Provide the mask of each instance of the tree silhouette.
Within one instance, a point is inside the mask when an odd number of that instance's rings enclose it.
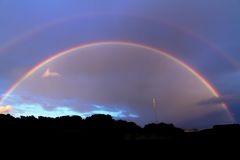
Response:
[[[204,143],[229,142],[237,142],[240,138],[240,124],[224,125],[217,125],[212,128],[198,131],[189,132],[189,129],[186,133],[183,129],[177,128],[172,124],[167,124],[163,123],[155,124],[156,123],[148,124],[142,128],[134,123],[121,120],[115,120],[109,115],[103,115],[99,114],[93,115],[84,119],[78,116],[65,116],[53,118],[47,117],[39,117],[29,116],[25,117],[23,116],[16,118],[8,114],[7,115],[1,114],[0,117],[0,136],[7,139],[2,138],[0,142],[11,139],[15,141],[21,141],[22,143],[29,142],[53,141],[58,142],[69,142],[69,141],[83,144],[84,142],[88,142],[115,143],[123,142],[124,143],[132,142],[137,143],[161,143],[162,144],[166,142],[171,143]]]

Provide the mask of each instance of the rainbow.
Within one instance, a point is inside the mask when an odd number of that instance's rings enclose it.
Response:
[[[220,95],[216,89],[198,72],[192,67],[191,67],[179,59],[165,52],[153,47],[138,43],[121,41],[105,41],[101,42],[97,42],[80,45],[69,49],[64,50],[50,57],[36,65],[26,73],[8,89],[0,101],[1,106],[4,102],[17,87],[25,80],[36,72],[37,70],[56,59],[75,51],[81,49],[95,46],[108,45],[126,45],[128,46],[141,48],[150,50],[163,56],[171,60],[185,68],[188,71],[200,81],[205,87],[216,97],[220,97]],[[226,104],[222,104],[223,108],[227,110],[229,117],[233,117],[228,108]]]
[[[80,16],[66,17],[61,19],[55,20],[57,21],[52,21],[46,24],[36,27],[31,30],[20,35],[12,40],[7,42],[1,46],[0,47],[0,54],[5,52],[6,51],[11,48],[32,36],[50,28],[57,25],[61,25],[61,24],[69,21],[74,20],[81,18],[86,18],[90,16],[99,16],[99,14],[97,15],[93,14],[90,14],[85,16]],[[240,67],[239,63],[231,57],[224,51],[218,47],[213,43],[201,35],[194,32],[188,29],[178,25],[164,21],[161,21],[162,24],[175,28],[204,43],[210,48],[213,50],[217,51],[220,55],[230,62],[236,69],[239,69]],[[145,20],[147,20],[156,21],[149,18]]]

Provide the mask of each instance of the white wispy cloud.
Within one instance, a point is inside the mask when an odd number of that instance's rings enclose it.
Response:
[[[55,72],[51,71],[48,67],[42,75],[42,78],[57,77],[60,77],[62,75],[57,72]]]

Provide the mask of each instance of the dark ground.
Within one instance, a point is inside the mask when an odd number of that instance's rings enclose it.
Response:
[[[107,115],[94,115],[85,119],[78,116],[65,116],[57,118],[40,117],[36,118],[31,116],[27,117],[15,118],[10,115],[0,115],[0,142],[2,148],[10,148],[14,150],[23,149],[25,145],[28,149],[33,149],[37,146],[44,146],[42,150],[48,151],[52,148],[63,150],[74,150],[76,154],[82,150],[79,148],[103,150],[107,147],[117,151],[120,149],[131,151],[135,150],[140,152],[148,150],[153,153],[158,153],[164,150],[170,150],[187,148],[193,150],[199,148],[210,151],[216,147],[223,150],[232,146],[240,144],[240,124],[224,125],[219,125],[212,128],[198,131],[187,132],[182,129],[174,127],[174,125],[161,123],[157,124],[149,124],[142,128],[133,123],[120,120],[113,120],[111,116]]]

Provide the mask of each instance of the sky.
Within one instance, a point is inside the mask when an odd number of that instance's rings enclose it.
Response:
[[[199,1],[185,0],[120,0],[122,1],[112,0],[95,1],[89,0],[24,0],[20,1],[14,0],[0,0],[0,94],[3,96],[10,87],[30,69],[40,62],[61,51],[83,44],[92,43],[102,41],[124,41],[142,44],[156,48],[171,54],[190,66],[200,73],[220,94],[219,98],[208,97],[201,99],[201,104],[209,107],[209,105],[218,105],[224,101],[227,105],[229,110],[233,116],[236,122],[240,122],[240,111],[239,107],[240,99],[240,69],[240,60],[239,49],[240,34],[239,30],[240,26],[239,12],[240,2],[237,0],[203,0]],[[62,66],[54,65],[54,70],[50,67],[46,66],[43,71],[49,69],[49,72],[44,75],[55,75],[53,80],[65,77],[66,72],[74,68],[85,68],[81,73],[78,69],[70,75],[81,75],[83,71],[87,71],[85,66],[74,61],[65,60],[66,62]],[[68,106],[57,111],[51,114],[57,115],[58,112],[63,112],[70,113],[69,108],[71,104],[79,103],[79,99],[70,94],[65,96],[71,97],[71,101],[65,97],[69,101]],[[156,63],[152,60],[150,66],[145,65],[140,56],[138,59],[138,69],[134,70],[136,74],[139,69],[143,75],[149,67]],[[29,79],[22,86],[18,88],[15,94],[23,91],[32,90],[35,83]],[[126,54],[125,59],[131,59],[130,53],[134,52],[133,49],[127,49],[123,45],[121,49],[118,45],[115,52],[123,51],[129,54],[129,58]],[[180,94],[179,91],[184,91],[185,94],[189,90],[187,86],[182,86],[175,89],[164,89],[164,91],[173,91]],[[106,107],[104,101],[92,105],[100,111],[104,110],[100,107]],[[152,82],[151,85],[156,86],[170,86],[169,83]],[[100,58],[96,55],[89,54],[91,60],[96,60],[96,64],[100,63]],[[155,65],[155,71],[159,71],[159,77],[164,75],[160,65]],[[14,99],[18,99],[19,106],[23,106],[23,98],[13,94]],[[36,99],[42,98],[36,91],[30,95]],[[177,73],[179,65],[171,64],[174,69],[171,73]],[[106,110],[112,114],[119,114],[120,110]],[[190,126],[198,125],[200,120],[195,119]],[[108,91],[105,85],[99,84],[102,90]],[[207,116],[217,120],[218,114]],[[133,118],[139,116],[129,112],[128,115]],[[104,82],[112,81],[118,82],[112,78],[110,78]],[[108,56],[109,61],[114,61],[114,57]],[[133,100],[127,108],[133,104],[139,104]],[[199,83],[194,81],[199,91]],[[43,110],[50,107],[39,106]],[[52,90],[55,96],[58,89]],[[177,79],[174,77],[171,78],[165,75],[170,80]],[[72,115],[76,113],[76,110],[71,110]],[[111,68],[118,69],[105,62]],[[186,73],[182,70],[181,78]],[[172,97],[177,103],[177,96]],[[44,90],[45,95],[51,91]],[[35,76],[43,74],[37,72]],[[181,99],[190,99],[186,96]],[[121,78],[127,76],[126,72]],[[100,49],[92,52],[100,52]],[[127,84],[123,88],[129,88]],[[38,114],[44,112],[38,110]],[[181,82],[174,82],[175,85]],[[145,83],[147,78],[143,78]],[[164,114],[158,117],[164,117]],[[203,93],[208,94],[205,90]],[[114,73],[110,73],[107,77]],[[72,80],[68,78],[66,81]],[[204,125],[208,125],[207,121]],[[139,89],[146,90],[140,87]],[[148,79],[150,75],[147,74]],[[91,61],[85,60],[90,63]]]

